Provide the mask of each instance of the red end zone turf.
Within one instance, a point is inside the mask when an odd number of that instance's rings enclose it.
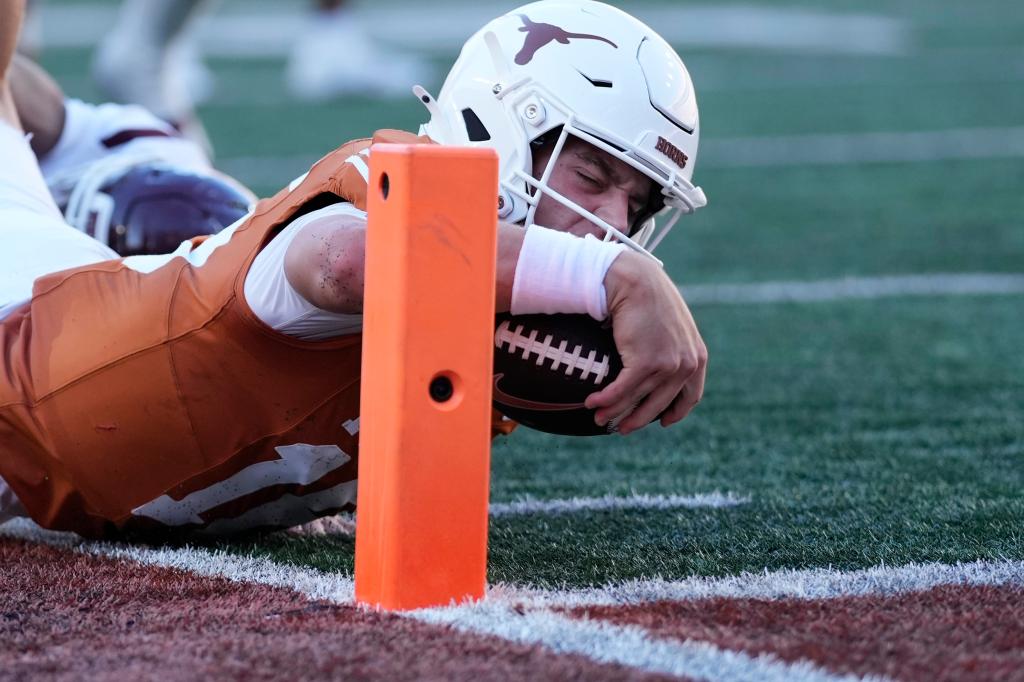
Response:
[[[198,576],[185,571],[153,567],[0,537],[0,679],[339,679],[496,680],[519,679],[653,680],[666,678],[615,665],[603,665],[579,656],[555,654],[536,646],[521,645],[496,638],[461,633],[397,616],[311,600],[291,590]]]
[[[979,586],[947,585],[900,595],[844,597],[829,599],[709,599],[680,602],[660,602],[629,606],[590,607],[573,610],[574,616],[645,628],[652,636],[669,639],[708,641],[724,649],[772,655],[789,662],[807,660],[838,673],[887,675],[903,680],[952,681],[1024,679],[1024,589],[1014,586]]]
[[[945,585],[891,595],[880,582],[877,595],[807,599],[711,598],[565,609],[518,601],[508,593],[489,598],[507,613],[508,633],[528,629],[533,615],[561,618],[562,629],[538,646],[341,604],[314,600],[292,589],[198,575],[186,570],[152,566],[0,536],[0,679],[52,678],[129,679],[167,678],[330,679],[341,677],[397,679],[667,679],[643,670],[643,650],[633,666],[597,662],[606,652],[599,649],[583,655],[553,653],[571,648],[573,622],[588,629],[604,624],[614,636],[642,632],[635,644],[655,657],[667,647],[715,679],[729,679],[729,670],[709,670],[707,652],[744,656],[760,679],[784,680],[803,670],[825,679],[834,674],[883,675],[905,680],[1024,680],[1024,587],[1013,585]],[[217,562],[217,555],[199,551],[195,557]],[[323,582],[346,580],[319,573]]]

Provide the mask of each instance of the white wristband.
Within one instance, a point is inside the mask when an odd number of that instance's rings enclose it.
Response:
[[[575,314],[586,313],[598,320],[604,320],[608,314],[604,277],[617,256],[626,249],[625,245],[602,241],[591,235],[581,238],[570,234],[532,225],[527,229],[514,276],[511,304],[512,315],[542,313],[546,314],[563,313]]]

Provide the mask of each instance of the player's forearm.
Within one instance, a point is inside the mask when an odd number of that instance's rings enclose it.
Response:
[[[32,134],[31,145],[37,157],[41,158],[55,147],[61,136],[65,123],[64,94],[58,85],[41,67],[24,57],[15,55],[9,71],[9,78],[15,106],[24,132]]]
[[[525,236],[526,230],[518,225],[499,223],[497,251],[496,274],[496,312],[508,312],[511,308],[513,286],[519,258]]]
[[[6,74],[16,48],[24,12],[25,0],[5,0],[0,3],[0,75]]]
[[[9,72],[11,63],[17,44],[18,37],[22,23],[25,0],[3,0],[0,4],[0,119],[17,128],[19,124],[17,113],[14,106],[9,80]]]
[[[625,290],[634,288],[637,279],[663,274],[653,260],[632,254],[627,258],[618,258],[624,249],[616,246],[537,228],[523,267],[519,266],[527,231],[520,226],[498,223],[495,300],[497,312],[512,311],[516,278],[522,278],[516,293],[518,312],[587,313],[601,320],[609,313],[605,302],[614,300]],[[320,309],[343,314],[361,314],[363,310],[363,290],[365,278],[365,220],[353,216],[330,216],[306,225],[294,238],[285,256],[285,275],[298,294]],[[548,251],[558,251],[558,257],[547,259]]]
[[[299,295],[320,309],[343,314],[361,314],[363,310],[363,289],[365,278],[365,223],[354,216],[326,218],[309,224],[294,238],[285,256],[285,272],[289,282]],[[496,307],[499,312],[509,311],[517,262],[525,230],[515,225],[499,224],[496,281]]]

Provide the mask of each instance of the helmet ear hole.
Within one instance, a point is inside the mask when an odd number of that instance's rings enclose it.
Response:
[[[469,141],[474,142],[481,142],[490,140],[491,136],[486,127],[475,112],[470,108],[464,108],[461,113],[463,117]]]

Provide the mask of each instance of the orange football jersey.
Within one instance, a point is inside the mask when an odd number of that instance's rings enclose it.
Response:
[[[257,319],[243,297],[244,278],[256,254],[279,230],[297,216],[330,203],[348,201],[365,210],[366,186],[358,154],[374,142],[429,142],[405,132],[380,131],[371,139],[350,142],[321,159],[302,180],[264,201],[199,266],[177,257],[149,273],[136,271],[115,260],[55,273],[36,280],[32,300],[0,324],[0,472],[37,524],[90,536],[172,528],[224,532],[251,528],[288,526],[354,506],[358,432],[360,335],[325,341],[303,341],[274,331]]]

